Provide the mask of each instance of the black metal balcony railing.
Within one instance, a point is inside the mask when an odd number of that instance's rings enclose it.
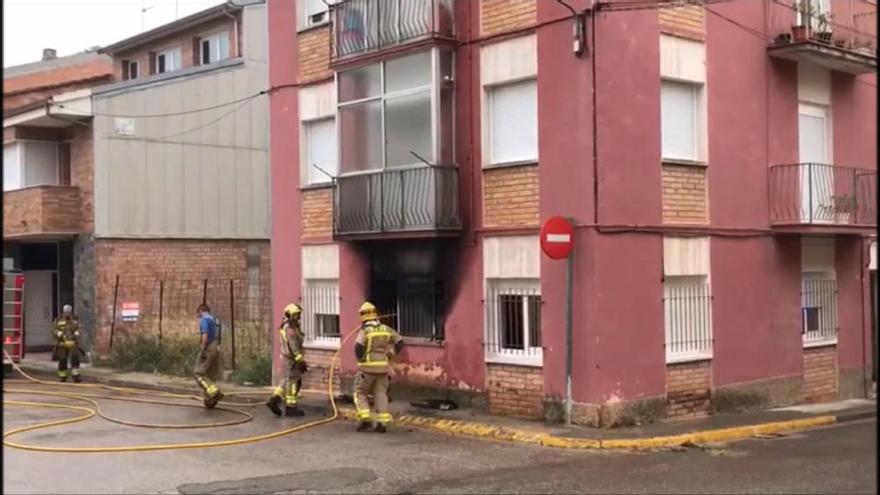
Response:
[[[458,231],[461,227],[458,204],[458,168],[450,166],[425,166],[416,168],[388,169],[371,173],[343,176],[337,178],[334,190],[334,235],[349,235],[422,231]]]
[[[334,61],[355,55],[379,51],[400,44],[426,38],[454,38],[454,29],[453,14],[454,0],[343,0],[333,5],[331,15],[333,30],[331,55]]]
[[[770,193],[770,216],[771,224],[809,224],[863,226],[874,226],[877,222],[876,198],[877,190],[877,170],[813,163],[801,163],[771,166],[769,179]]]

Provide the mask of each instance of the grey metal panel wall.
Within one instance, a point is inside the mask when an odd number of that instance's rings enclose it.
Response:
[[[244,9],[244,63],[148,85],[132,87],[122,91],[97,94],[94,99],[96,237],[267,239],[270,234],[270,195],[268,139],[268,98],[264,94],[248,101],[207,111],[155,118],[127,117],[134,122],[135,135],[126,137],[115,132],[117,116],[134,116],[148,114],[167,114],[219,105],[251,96],[268,87],[267,56],[267,21],[265,4]]]

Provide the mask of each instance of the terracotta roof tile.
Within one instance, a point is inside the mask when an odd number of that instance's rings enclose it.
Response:
[[[61,87],[85,81],[112,77],[113,69],[111,64],[101,61],[94,61],[85,64],[70,66],[4,79],[3,86],[4,97],[12,95],[55,87]],[[7,106],[4,101],[4,109]]]

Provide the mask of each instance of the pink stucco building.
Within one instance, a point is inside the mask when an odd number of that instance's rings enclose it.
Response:
[[[874,377],[872,292],[876,261],[876,4],[858,0],[801,3],[743,0],[675,8],[662,2],[569,2],[573,10],[550,0],[341,0],[328,13],[322,1],[269,1],[271,147],[273,304],[277,316],[288,301],[303,301],[312,380],[325,380],[331,354],[358,323],[357,308],[365,298],[376,302],[409,343],[395,368],[394,386],[454,397],[501,414],[559,420],[565,391],[565,262],[549,260],[539,248],[540,223],[558,214],[575,221],[572,398],[576,423],[606,426],[654,419],[865,395]],[[353,352],[343,348],[343,373],[354,372]]]

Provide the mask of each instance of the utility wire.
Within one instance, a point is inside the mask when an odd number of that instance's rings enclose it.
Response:
[[[108,117],[139,118],[158,118],[187,115],[204,112],[226,107],[232,105],[248,100],[256,95],[265,94],[265,90],[258,93],[249,95],[238,99],[206,107],[180,111],[154,114],[129,115],[97,112],[91,112],[69,107],[63,104],[57,104],[58,107],[64,109],[89,115]]]

